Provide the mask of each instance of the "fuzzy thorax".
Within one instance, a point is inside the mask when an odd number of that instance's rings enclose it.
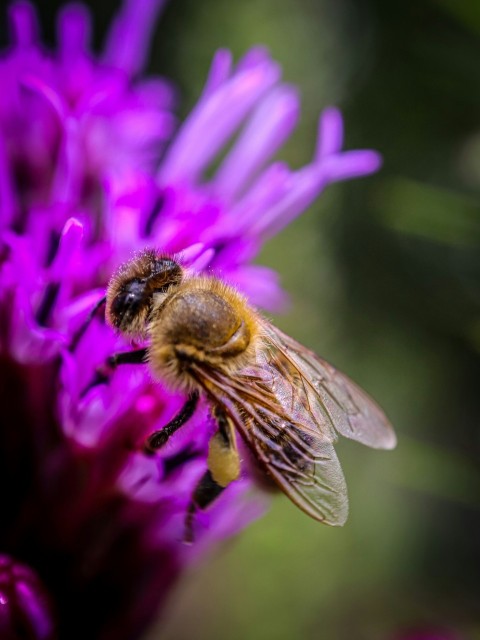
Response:
[[[149,362],[154,377],[162,381],[173,390],[191,391],[199,386],[191,372],[193,364],[228,375],[237,372],[254,358],[259,329],[259,325],[255,314],[246,301],[236,290],[213,278],[200,277],[186,280],[166,299],[154,304],[147,333],[150,339]]]

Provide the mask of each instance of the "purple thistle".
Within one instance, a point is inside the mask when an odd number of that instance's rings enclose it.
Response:
[[[57,52],[48,52],[41,46],[33,6],[23,1],[9,6],[12,46],[0,57],[0,307],[1,398],[4,420],[0,435],[0,481],[12,490],[5,495],[0,541],[0,622],[4,637],[137,638],[152,619],[186,566],[202,557],[217,541],[230,536],[262,513],[266,505],[247,470],[200,519],[197,542],[191,548],[182,544],[185,511],[194,487],[204,471],[212,420],[205,404],[159,455],[147,458],[140,450],[146,436],[170,420],[184,400],[169,393],[141,367],[120,367],[106,384],[90,385],[98,369],[110,354],[130,347],[91,311],[102,297],[111,272],[136,251],[150,245],[180,256],[191,269],[213,273],[240,288],[254,304],[270,309],[279,308],[284,298],[274,271],[251,264],[263,243],[305,210],[331,182],[369,174],[380,167],[379,154],[369,150],[343,152],[342,118],[335,108],[325,110],[320,119],[317,145],[313,161],[297,171],[272,159],[294,129],[300,111],[296,89],[281,82],[280,68],[263,49],[252,49],[234,68],[229,51],[217,51],[202,97],[173,138],[173,90],[164,79],[138,79],[154,19],[163,3],[159,0],[126,0],[114,23],[102,57],[95,59],[89,49],[89,14],[81,5],[66,6],[59,18]],[[237,139],[211,177],[207,173],[239,132]],[[14,635],[18,619],[30,635]]]

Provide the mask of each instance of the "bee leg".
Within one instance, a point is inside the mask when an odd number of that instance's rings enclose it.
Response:
[[[192,544],[195,540],[194,526],[196,513],[198,509],[202,510],[206,508],[224,491],[225,487],[215,481],[210,470],[207,470],[198,483],[194,491],[189,505],[186,512],[185,521],[185,529],[183,542],[187,544]]]
[[[82,391],[79,398],[83,398],[87,393],[90,390],[97,385],[106,383],[117,366],[125,364],[144,364],[147,356],[147,349],[145,348],[132,351],[120,352],[109,357],[103,366],[97,368],[91,381]]]
[[[235,430],[232,422],[225,412],[216,405],[212,411],[218,425],[218,430],[210,440],[207,464],[209,468],[202,477],[196,487],[186,514],[184,542],[189,543],[194,543],[194,523],[197,510],[204,510],[219,496],[228,485],[240,476],[240,459],[237,447]]]
[[[114,370],[118,365],[126,364],[143,364],[146,362],[147,352],[147,348],[142,348],[137,350],[121,352],[115,354],[111,356],[107,359],[107,366]]]
[[[172,434],[182,427],[192,416],[197,406],[199,398],[199,394],[198,391],[193,391],[189,396],[189,397],[177,415],[160,430],[156,431],[149,436],[146,441],[144,447],[144,453],[151,454],[164,446]]]
[[[81,339],[87,330],[90,324],[101,308],[106,302],[106,296],[104,296],[96,303],[92,309],[84,322],[74,334],[69,348],[71,352],[75,351]]]

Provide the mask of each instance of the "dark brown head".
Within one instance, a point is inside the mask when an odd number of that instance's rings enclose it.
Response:
[[[112,277],[107,288],[106,303],[106,319],[109,324],[124,334],[133,337],[144,338],[146,328],[154,302],[158,305],[159,298],[166,297],[182,280],[183,270],[177,261],[170,256],[163,255],[151,250],[146,250],[136,256],[130,261],[122,265]]]

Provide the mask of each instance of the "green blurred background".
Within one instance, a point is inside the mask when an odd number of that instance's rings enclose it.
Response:
[[[149,640],[291,640],[375,640],[408,638],[413,629],[452,632],[452,638],[480,639],[480,473],[479,469],[480,295],[480,5],[479,0],[260,0],[172,0],[158,28],[149,69],[173,77],[180,87],[180,115],[186,115],[200,93],[214,51],[222,45],[231,48],[237,58],[252,45],[263,42],[283,65],[285,79],[301,87],[303,103],[301,124],[281,155],[294,167],[308,161],[313,152],[318,112],[329,103],[341,106],[346,120],[346,147],[371,147],[381,150],[386,164],[377,176],[331,187],[314,207],[266,246],[258,261],[277,269],[292,300],[290,310],[276,321],[284,329],[347,372],[383,404],[396,428],[400,444],[394,452],[373,451],[346,441],[338,447],[350,490],[351,515],[344,529],[324,528],[301,514],[283,497],[276,498],[270,512],[184,581]],[[112,0],[98,5],[91,2],[99,38],[118,3]],[[41,2],[47,36],[57,7],[63,2]]]

